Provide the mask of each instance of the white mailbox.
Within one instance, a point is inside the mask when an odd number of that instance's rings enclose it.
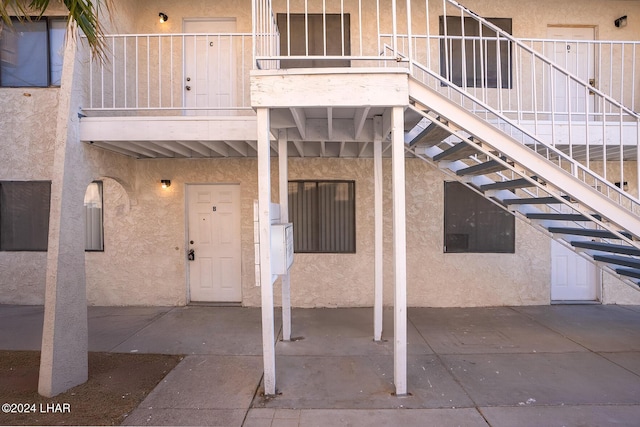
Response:
[[[293,223],[284,223],[282,224],[272,224],[271,229],[271,273],[275,275],[282,275],[286,274],[293,263],[293,256],[294,252],[293,241]]]

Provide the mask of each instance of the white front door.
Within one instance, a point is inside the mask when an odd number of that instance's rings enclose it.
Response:
[[[185,34],[203,34],[197,35],[185,36],[184,42],[185,54],[185,103],[187,107],[213,108],[213,110],[190,111],[191,114],[206,115],[216,115],[221,113],[218,109],[232,107],[235,95],[235,64],[236,60],[231,33],[236,33],[236,19],[185,19],[183,24]]]
[[[593,301],[597,299],[598,272],[599,270],[593,263],[580,256],[572,250],[553,240],[552,239],[551,246],[552,272],[551,295],[551,301]],[[558,226],[567,227],[575,227],[575,224],[568,222]],[[567,207],[564,211],[569,212]]]
[[[547,38],[558,41],[547,46],[544,53],[555,63],[584,82],[595,82],[595,51],[592,45],[587,43],[579,43],[579,41],[589,41],[595,39],[595,29],[591,27],[548,27]],[[594,97],[586,93],[583,86],[579,86],[576,82],[568,79],[564,73],[556,72],[552,75],[555,80],[553,85],[554,91],[553,98],[555,112],[569,112],[578,113],[587,111],[592,113],[595,108]]]
[[[193,251],[193,259],[188,261],[189,267],[189,280],[190,300],[196,302],[241,302],[241,247],[240,210],[240,185],[187,185],[188,226],[187,235],[187,248]]]

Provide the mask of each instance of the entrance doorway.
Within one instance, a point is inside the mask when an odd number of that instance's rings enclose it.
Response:
[[[595,86],[596,82],[595,71],[595,51],[591,43],[580,43],[595,40],[595,27],[572,27],[552,26],[547,29],[547,38],[556,41],[547,45],[544,54],[556,64],[581,80]],[[562,112],[582,113],[595,111],[594,97],[586,93],[583,87],[579,86],[575,81],[568,80],[563,73],[556,72],[553,77],[555,81],[553,99],[555,111]]]
[[[572,250],[553,240],[551,242],[551,254],[552,264],[551,301],[593,301],[597,300],[598,273],[600,270],[591,262],[580,256]],[[571,222],[567,222],[558,226],[562,227],[572,227]],[[562,213],[567,213],[571,210],[567,207],[563,206]]]
[[[192,255],[188,261],[190,301],[197,302],[241,302],[241,245],[240,212],[240,185],[187,185],[187,210],[188,214],[187,235],[187,247]]]
[[[232,34],[236,31],[236,19],[219,18],[221,19],[185,19],[183,23],[184,32],[189,34],[202,33],[202,35],[186,36],[184,41],[185,57],[185,104],[187,108],[191,107],[220,109],[232,107],[235,100],[235,83],[236,75],[235,66],[236,56]],[[221,111],[211,110],[206,110],[189,113],[201,115],[219,115]]]

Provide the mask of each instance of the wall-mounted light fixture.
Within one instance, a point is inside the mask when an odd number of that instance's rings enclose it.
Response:
[[[163,189],[165,189],[171,186],[171,181],[167,179],[163,179],[160,181]]]
[[[627,15],[625,15],[619,18],[614,21],[615,26],[619,28],[625,27],[627,24]]]
[[[625,182],[616,182],[613,184],[619,188],[621,188],[625,191],[628,191],[629,186],[627,181],[623,181]]]
[[[159,14],[159,22],[162,23],[166,22],[168,20],[168,16],[165,13],[161,12]]]

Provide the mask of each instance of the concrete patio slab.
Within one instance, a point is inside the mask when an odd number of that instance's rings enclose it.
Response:
[[[371,308],[359,308],[343,309],[330,308],[326,309],[293,309],[292,314],[292,341],[278,343],[278,353],[285,355],[352,355],[393,354],[393,310],[387,309],[383,311],[383,331],[382,340],[378,342],[373,342],[373,312]],[[408,354],[431,354],[432,351],[414,326],[408,323],[407,332]]]
[[[585,349],[512,309],[507,307],[495,308],[467,308],[463,309],[413,308],[409,309],[409,319],[436,353],[443,354],[519,353],[585,351]]]
[[[33,350],[40,351],[42,343],[42,331],[44,315],[44,306],[30,306],[0,305],[0,344],[3,350]]]
[[[265,399],[261,394],[262,364],[261,314],[259,308],[219,307],[89,307],[90,350],[129,352],[134,351],[188,355],[126,420],[129,425],[316,426],[335,425],[375,426],[449,425],[534,426],[545,425],[637,425],[640,413],[640,308],[634,307],[585,305],[456,309],[412,308],[408,310],[408,396],[393,397],[393,310],[385,310],[383,342],[373,342],[373,309],[293,309],[293,336],[305,339],[291,342],[276,341],[276,386],[281,395]],[[0,305],[0,349],[39,349],[43,315],[42,307]],[[280,330],[280,312],[276,311],[276,330]]]
[[[630,371],[639,376],[640,376],[640,352],[621,352],[617,353],[600,353],[600,355],[624,368]]]
[[[400,426],[406,427],[443,426],[462,426],[473,427],[488,426],[477,410],[470,408],[453,410],[449,409],[416,409],[412,410],[404,409],[359,410],[337,409],[312,409],[288,410],[251,409],[243,426],[250,427],[302,426],[309,427],[346,426],[360,427],[383,426],[393,427]]]
[[[112,351],[119,345],[173,309],[173,307],[88,307],[88,314],[89,340],[89,347],[90,351]]]
[[[393,395],[393,357],[376,355],[374,356],[281,356],[277,358],[278,395],[272,398],[265,398],[259,394],[254,400],[253,407],[280,408],[303,408],[316,409],[320,408],[361,409],[392,408],[445,408],[470,406],[474,404],[438,359],[432,355],[409,356],[408,365],[409,388],[411,395],[399,398]]]
[[[490,426],[495,427],[538,427],[542,426],[549,427],[564,427],[568,426],[595,427],[605,426],[628,427],[637,427],[640,419],[640,406],[625,406],[617,405],[605,406],[601,405],[595,406],[580,405],[582,406],[553,406],[531,407],[497,407],[480,409]]]
[[[544,325],[592,351],[601,352],[640,351],[640,329],[638,325],[638,311],[620,306],[580,305],[568,305],[564,306],[548,306],[518,307],[513,309],[519,312],[525,314],[540,324]]]
[[[640,377],[594,353],[575,352],[577,353],[509,354],[458,355],[442,356],[443,361],[462,385],[477,406],[567,405],[624,404],[640,403]]]
[[[261,317],[260,310],[237,307],[222,307],[188,306],[174,308],[151,325],[140,331],[117,347],[112,351],[119,352],[133,352],[171,354],[247,355],[262,355]],[[280,329],[280,316],[276,313],[276,332]]]
[[[255,356],[208,356],[196,355],[186,357],[149,395],[127,419],[128,425],[176,425],[174,411],[183,411],[183,416],[178,424],[199,425],[241,425],[245,415],[248,410],[262,375],[262,358]],[[209,415],[215,418],[208,419]]]

